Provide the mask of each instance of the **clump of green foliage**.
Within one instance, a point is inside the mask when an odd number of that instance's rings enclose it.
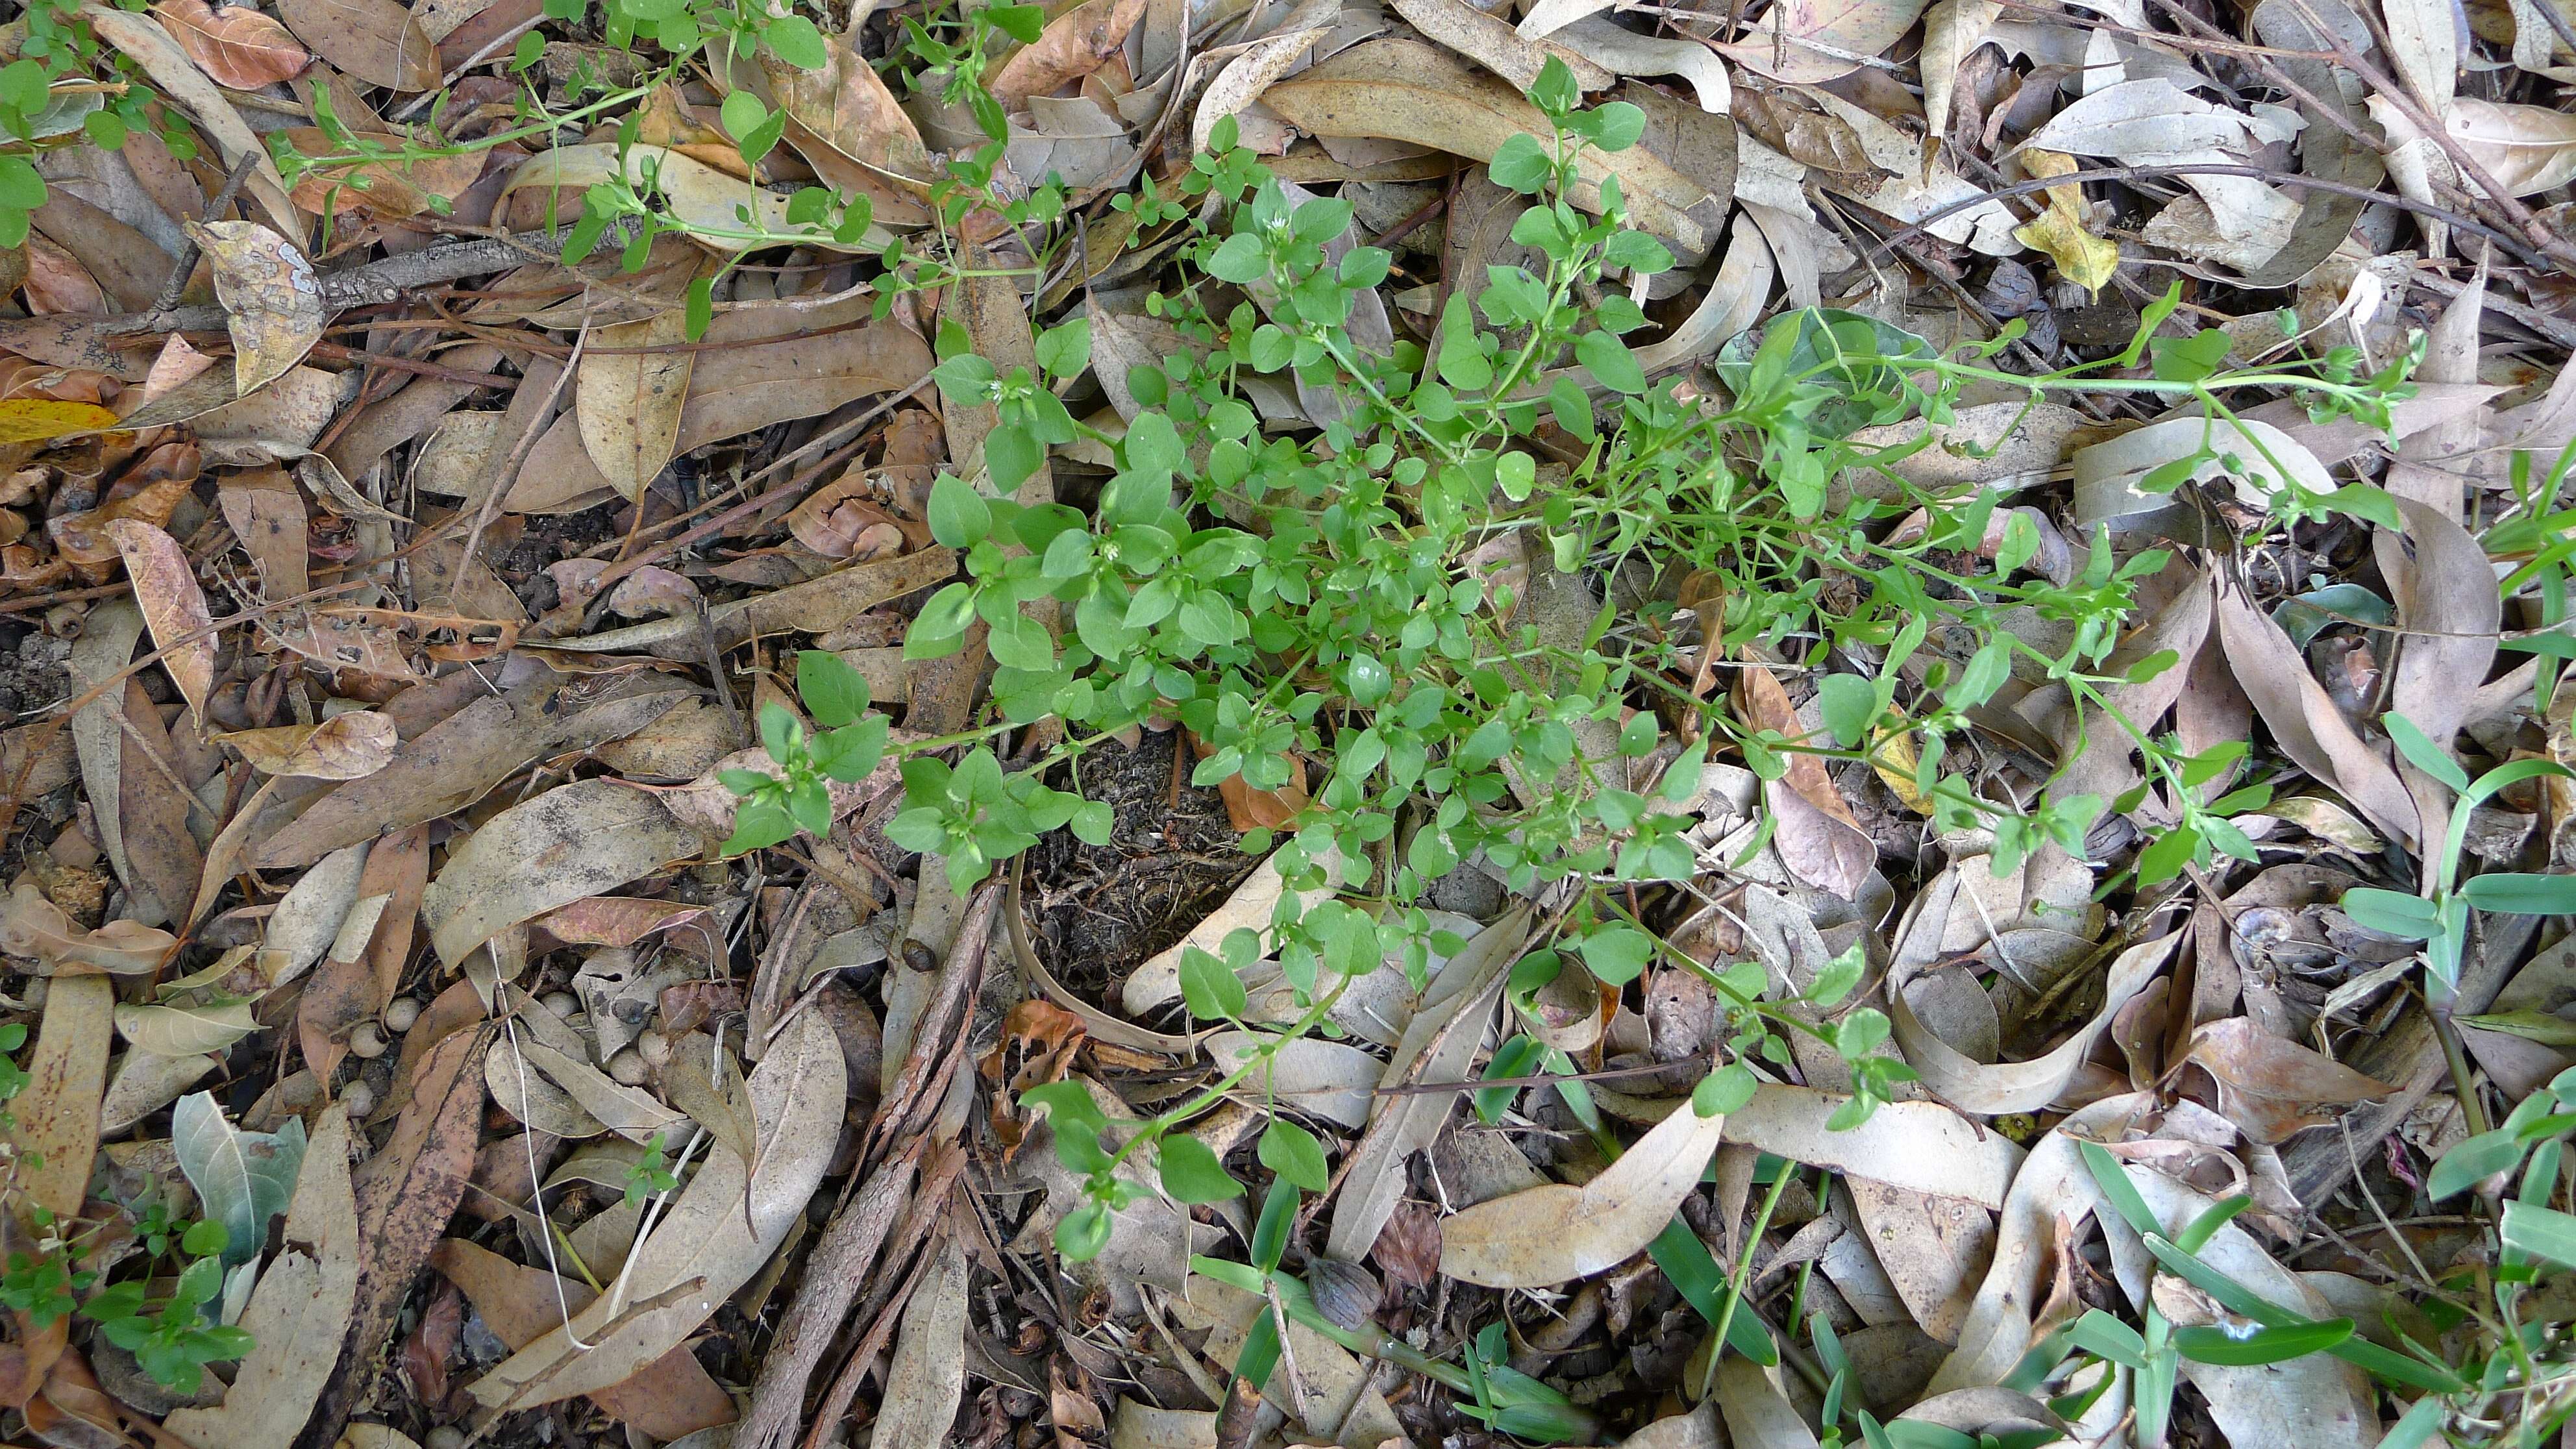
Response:
[[[17,1170],[42,1164],[12,1152],[6,1182],[0,1182],[0,1211],[19,1213],[34,1250],[12,1249],[0,1271],[0,1306],[24,1315],[29,1326],[40,1331],[73,1314],[95,1325],[101,1337],[132,1354],[153,1380],[184,1394],[199,1388],[205,1365],[241,1359],[256,1343],[249,1331],[214,1321],[205,1310],[223,1294],[229,1232],[221,1222],[175,1217],[164,1203],[151,1202],[133,1222],[75,1227],[41,1205],[23,1202],[15,1181]],[[142,1274],[101,1286],[102,1272],[91,1264],[97,1245],[113,1226],[130,1227],[130,1237],[141,1250]],[[25,1025],[0,1025],[0,1104],[14,1098],[28,1085],[29,1077],[10,1055],[25,1045]],[[179,1267],[164,1296],[155,1298],[158,1265],[175,1260]],[[15,1126],[5,1109],[0,1109],[0,1126]]]

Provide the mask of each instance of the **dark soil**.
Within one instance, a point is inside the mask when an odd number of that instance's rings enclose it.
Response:
[[[1028,856],[1030,905],[1040,948],[1060,980],[1087,996],[1107,994],[1140,963],[1180,940],[1249,873],[1256,862],[1238,851],[1239,838],[1216,791],[1190,787],[1185,771],[1175,778],[1175,751],[1182,747],[1179,730],[1144,734],[1133,751],[1109,744],[1084,756],[1081,774],[1083,793],[1111,804],[1116,816],[1109,845],[1085,845],[1065,829],[1044,837]]]

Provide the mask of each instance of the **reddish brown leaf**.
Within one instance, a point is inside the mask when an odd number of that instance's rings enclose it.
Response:
[[[254,90],[291,79],[306,70],[312,58],[281,23],[249,6],[226,5],[216,9],[202,0],[161,0],[152,10],[184,52],[218,84],[237,90]]]
[[[1012,54],[991,84],[992,93],[1008,110],[1026,109],[1029,97],[1051,94],[1065,84],[1098,70],[1123,48],[1129,34],[1145,13],[1146,0],[1087,0],[1049,23],[1036,42]]]
[[[1835,787],[1820,756],[1799,750],[1781,752],[1788,766],[1783,778],[1765,782],[1765,799],[1777,822],[1772,842],[1784,865],[1803,881],[1852,901],[1875,865],[1877,849]],[[1757,663],[1741,671],[1735,700],[1746,724],[1803,743],[1807,733],[1777,678]]]
[[[1389,1280],[1415,1287],[1428,1286],[1436,1276],[1441,1253],[1442,1237],[1438,1213],[1426,1204],[1410,1200],[1400,1203],[1381,1230],[1370,1255]]]

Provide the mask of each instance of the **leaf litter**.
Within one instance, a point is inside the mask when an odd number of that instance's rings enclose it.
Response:
[[[2576,434],[2576,69],[2549,3],[2082,7],[1898,0],[827,7],[339,0],[122,8],[42,0],[0,33],[0,819],[0,1095],[8,1099],[0,1434],[55,1445],[1127,1445],[2537,1443],[2568,1420],[2571,844],[2565,480]],[[1665,474],[1628,464],[1704,423],[1713,442]],[[1532,340],[1563,305],[1601,324]]]

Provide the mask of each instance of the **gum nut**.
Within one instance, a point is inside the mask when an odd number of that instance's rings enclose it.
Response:
[[[362,1120],[371,1112],[376,1103],[376,1091],[363,1081],[353,1081],[341,1092],[339,1100],[352,1120]]]
[[[1343,1329],[1355,1331],[1367,1322],[1379,1303],[1382,1291],[1376,1277],[1362,1265],[1327,1257],[1313,1261],[1305,1277],[1315,1306],[1327,1319]]]
[[[421,1004],[415,999],[403,996],[390,1003],[383,1014],[382,1023],[387,1030],[397,1033],[407,1032],[415,1025],[422,1011]]]
[[[372,1059],[380,1056],[386,1051],[388,1043],[383,1033],[374,1022],[366,1022],[358,1025],[351,1033],[349,1047],[351,1054],[363,1059]]]
[[[49,993],[50,977],[37,976],[29,979],[25,984],[20,996],[29,1008],[38,1008],[44,1006]]]
[[[466,1438],[462,1431],[451,1425],[440,1425],[430,1430],[422,1441],[423,1449],[464,1449]]]
[[[607,1064],[608,1074],[620,1084],[634,1086],[643,1084],[650,1077],[650,1070],[644,1058],[631,1046],[619,1050],[611,1056]]]
[[[540,1004],[560,1018],[568,1018],[580,1008],[576,997],[568,992],[556,991],[547,993],[540,998]]]
[[[578,1034],[587,1034],[590,1029],[590,1019],[587,1013],[576,1012],[564,1017],[564,1025]]]
[[[659,1068],[667,1063],[672,1053],[672,1044],[669,1037],[659,1030],[648,1028],[640,1033],[633,1045],[636,1052],[648,1066]]]

